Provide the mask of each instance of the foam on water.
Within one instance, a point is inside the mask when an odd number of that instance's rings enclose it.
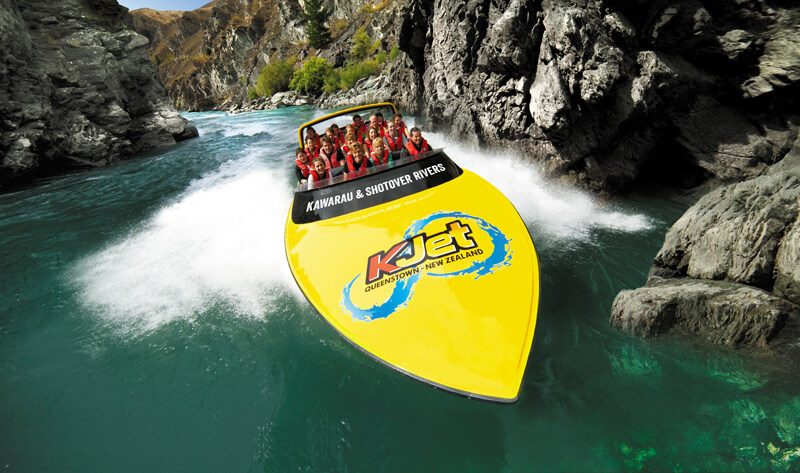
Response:
[[[263,142],[254,139],[238,159],[223,163],[214,171],[195,181],[179,196],[125,237],[81,261],[74,269],[73,279],[79,286],[82,302],[104,321],[126,333],[145,333],[177,320],[194,321],[212,306],[223,304],[240,317],[263,317],[269,313],[278,296],[288,292],[302,299],[285,261],[283,242],[284,224],[292,196],[290,164],[285,166]],[[526,222],[548,238],[590,241],[593,228],[634,233],[651,227],[647,217],[625,213],[601,206],[585,194],[573,189],[563,189],[545,181],[536,170],[513,155],[485,153],[432,133],[426,135],[435,146],[445,146],[449,154],[457,163],[489,180],[512,200]],[[281,119],[264,113],[231,117],[210,116],[203,123],[204,132],[223,131],[225,136],[242,135],[253,136],[266,130],[289,133],[286,123],[269,123]]]
[[[574,188],[564,188],[549,182],[544,179],[536,168],[529,163],[524,163],[517,155],[481,151],[453,141],[435,133],[426,133],[427,139],[436,147],[445,147],[448,155],[460,165],[476,173],[493,184],[509,198],[528,224],[540,228],[544,234],[556,239],[586,240],[590,238],[592,229],[601,229],[626,232],[636,232],[650,229],[652,224],[647,216],[622,212],[599,204],[588,195]]]
[[[240,316],[263,317],[278,295],[288,290],[298,293],[286,264],[283,249],[283,230],[291,195],[286,173],[277,172],[253,158],[245,158],[225,165],[218,171],[193,183],[175,202],[166,206],[129,236],[80,262],[75,270],[75,279],[80,286],[83,303],[112,325],[127,332],[146,332],[176,320],[194,320],[213,304],[225,304]]]

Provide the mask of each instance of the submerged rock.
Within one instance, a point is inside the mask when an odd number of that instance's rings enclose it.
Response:
[[[165,89],[158,81],[155,70],[146,54],[147,39],[133,31],[127,11],[113,0],[57,0],[46,2],[21,0],[14,2],[0,2],[0,152],[0,187],[87,166],[102,166],[144,151],[195,136],[196,132],[168,102]]]

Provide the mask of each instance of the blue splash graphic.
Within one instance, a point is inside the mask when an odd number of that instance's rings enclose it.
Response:
[[[412,223],[405,233],[403,238],[408,239],[421,232],[424,228],[435,220],[447,218],[457,218],[471,221],[475,223],[490,236],[493,246],[493,250],[484,260],[476,260],[467,268],[457,271],[446,273],[418,273],[410,275],[397,281],[391,294],[387,300],[368,309],[363,309],[355,305],[350,298],[351,288],[355,282],[362,274],[357,275],[352,281],[343,288],[340,306],[344,312],[350,315],[356,320],[367,322],[386,317],[406,307],[413,295],[415,285],[425,274],[436,277],[450,277],[474,274],[476,279],[492,273],[510,265],[513,254],[509,249],[509,239],[497,228],[483,219],[460,212],[439,211]]]

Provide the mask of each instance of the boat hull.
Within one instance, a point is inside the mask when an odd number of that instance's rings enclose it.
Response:
[[[287,258],[295,280],[312,305],[340,335],[377,360],[413,378],[461,395],[499,402],[513,402],[518,398],[535,330],[539,286],[538,259],[528,231],[513,205],[494,186],[467,170],[457,177],[419,192],[353,212],[302,224],[296,211],[287,221],[285,242]],[[360,187],[362,198],[393,186],[411,185],[416,176],[409,172],[405,181],[396,175]],[[312,211],[320,203],[303,201],[302,210]]]

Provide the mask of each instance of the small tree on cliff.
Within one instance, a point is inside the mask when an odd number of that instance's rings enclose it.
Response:
[[[331,15],[331,11],[323,5],[324,0],[305,0],[305,12],[303,16],[306,21],[305,30],[310,45],[314,48],[321,49],[327,46],[331,41],[331,36],[329,28],[325,24]]]

